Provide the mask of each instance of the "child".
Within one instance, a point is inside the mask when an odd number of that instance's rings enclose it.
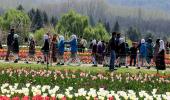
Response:
[[[97,67],[96,57],[97,49],[97,44],[95,39],[93,40],[92,41],[92,61],[94,65],[92,66]]]
[[[29,64],[28,63],[28,59],[31,58],[35,58],[37,61],[35,54],[35,41],[33,35],[30,35],[29,40],[29,50],[27,58],[25,63]]]
[[[42,48],[41,49],[43,53],[44,57],[44,61],[42,61],[42,64],[45,64],[43,63],[47,61],[47,65],[49,62],[48,63],[49,53],[49,39],[48,35],[44,35],[44,44]]]
[[[59,59],[58,65],[64,65],[64,36],[60,35],[59,38],[58,50],[58,54],[59,58],[58,61]]]
[[[70,44],[71,50],[71,56],[67,63],[69,66],[70,64],[73,60],[76,60],[78,64],[79,67],[81,64],[80,59],[78,57],[77,53],[78,49],[77,44],[77,36],[76,35],[72,35],[71,38],[72,39],[68,42],[64,42],[67,44]]]
[[[18,35],[16,34],[14,34],[13,48],[13,52],[15,59],[14,63],[18,63],[19,55],[19,48]]]
[[[52,62],[56,62],[57,60],[56,56],[57,58],[57,46],[56,48],[57,44],[57,35],[55,33],[52,38],[51,45],[50,44],[51,56],[51,65],[52,63]]]
[[[130,49],[130,66],[132,66],[132,61],[134,61],[133,67],[134,66],[136,66],[136,63],[137,51],[138,50],[136,46],[136,45],[135,41],[133,44],[132,42],[132,47]]]

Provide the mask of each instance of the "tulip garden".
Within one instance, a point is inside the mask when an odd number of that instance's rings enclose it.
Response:
[[[0,89],[1,87],[0,94],[0,100],[170,100],[170,76],[167,75],[169,73],[167,70],[166,75],[160,73],[160,75],[153,73],[138,72],[134,73],[128,72],[121,72],[117,71],[112,73],[107,71],[108,70],[103,71],[104,69],[93,71],[95,68],[86,68],[90,70],[80,70],[84,68],[72,67],[72,69],[68,66],[62,68],[52,67],[48,70],[45,69],[44,66],[39,65],[39,67],[34,68],[33,64],[31,65],[24,65],[28,67],[22,67],[22,64],[3,64],[2,62],[0,69]],[[119,70],[125,70],[124,68]],[[96,68],[97,70],[101,68]]]

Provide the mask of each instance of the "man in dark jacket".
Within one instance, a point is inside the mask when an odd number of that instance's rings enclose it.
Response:
[[[9,61],[9,59],[8,59],[11,51],[12,51],[13,44],[14,38],[14,29],[13,27],[10,31],[10,32],[7,37],[7,50],[6,59],[4,60]]]
[[[109,46],[111,50],[111,56],[110,61],[109,70],[112,71],[116,70],[115,67],[115,62],[116,56],[115,52],[116,44],[115,38],[116,36],[116,32],[113,32],[112,35],[112,37],[109,42]]]
[[[3,48],[0,40],[0,49],[4,49]]]

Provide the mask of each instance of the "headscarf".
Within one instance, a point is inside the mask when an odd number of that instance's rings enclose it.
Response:
[[[71,41],[72,40],[76,39],[77,41],[77,37],[74,33],[71,37]]]
[[[141,39],[141,44],[145,43],[145,39]]]
[[[95,45],[96,44],[96,40],[94,40],[96,39],[92,40],[92,44]]]
[[[48,35],[44,35],[44,40],[48,40],[49,38],[49,36]]]
[[[16,34],[14,34],[14,39],[17,39],[19,36]]]
[[[124,43],[125,41],[125,39],[124,38],[120,38],[119,40],[120,44]]]
[[[60,35],[59,38],[60,41],[64,40],[64,36]]]
[[[100,40],[97,45],[100,46],[102,46],[102,42]]]
[[[30,34],[29,37],[30,41],[31,40],[34,38],[33,34]]]
[[[159,51],[160,53],[162,50],[166,50],[165,49],[164,41],[162,40],[158,41],[160,42],[160,46]]]

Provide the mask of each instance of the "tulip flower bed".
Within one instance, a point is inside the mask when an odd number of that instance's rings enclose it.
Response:
[[[141,73],[135,74],[125,73],[119,74],[121,73],[103,73],[87,72],[68,70],[58,71],[60,70],[44,70],[22,69],[15,69],[11,68],[3,69],[1,67],[0,72],[0,100],[37,100],[170,100],[170,77],[162,77],[152,74],[145,74]]]

